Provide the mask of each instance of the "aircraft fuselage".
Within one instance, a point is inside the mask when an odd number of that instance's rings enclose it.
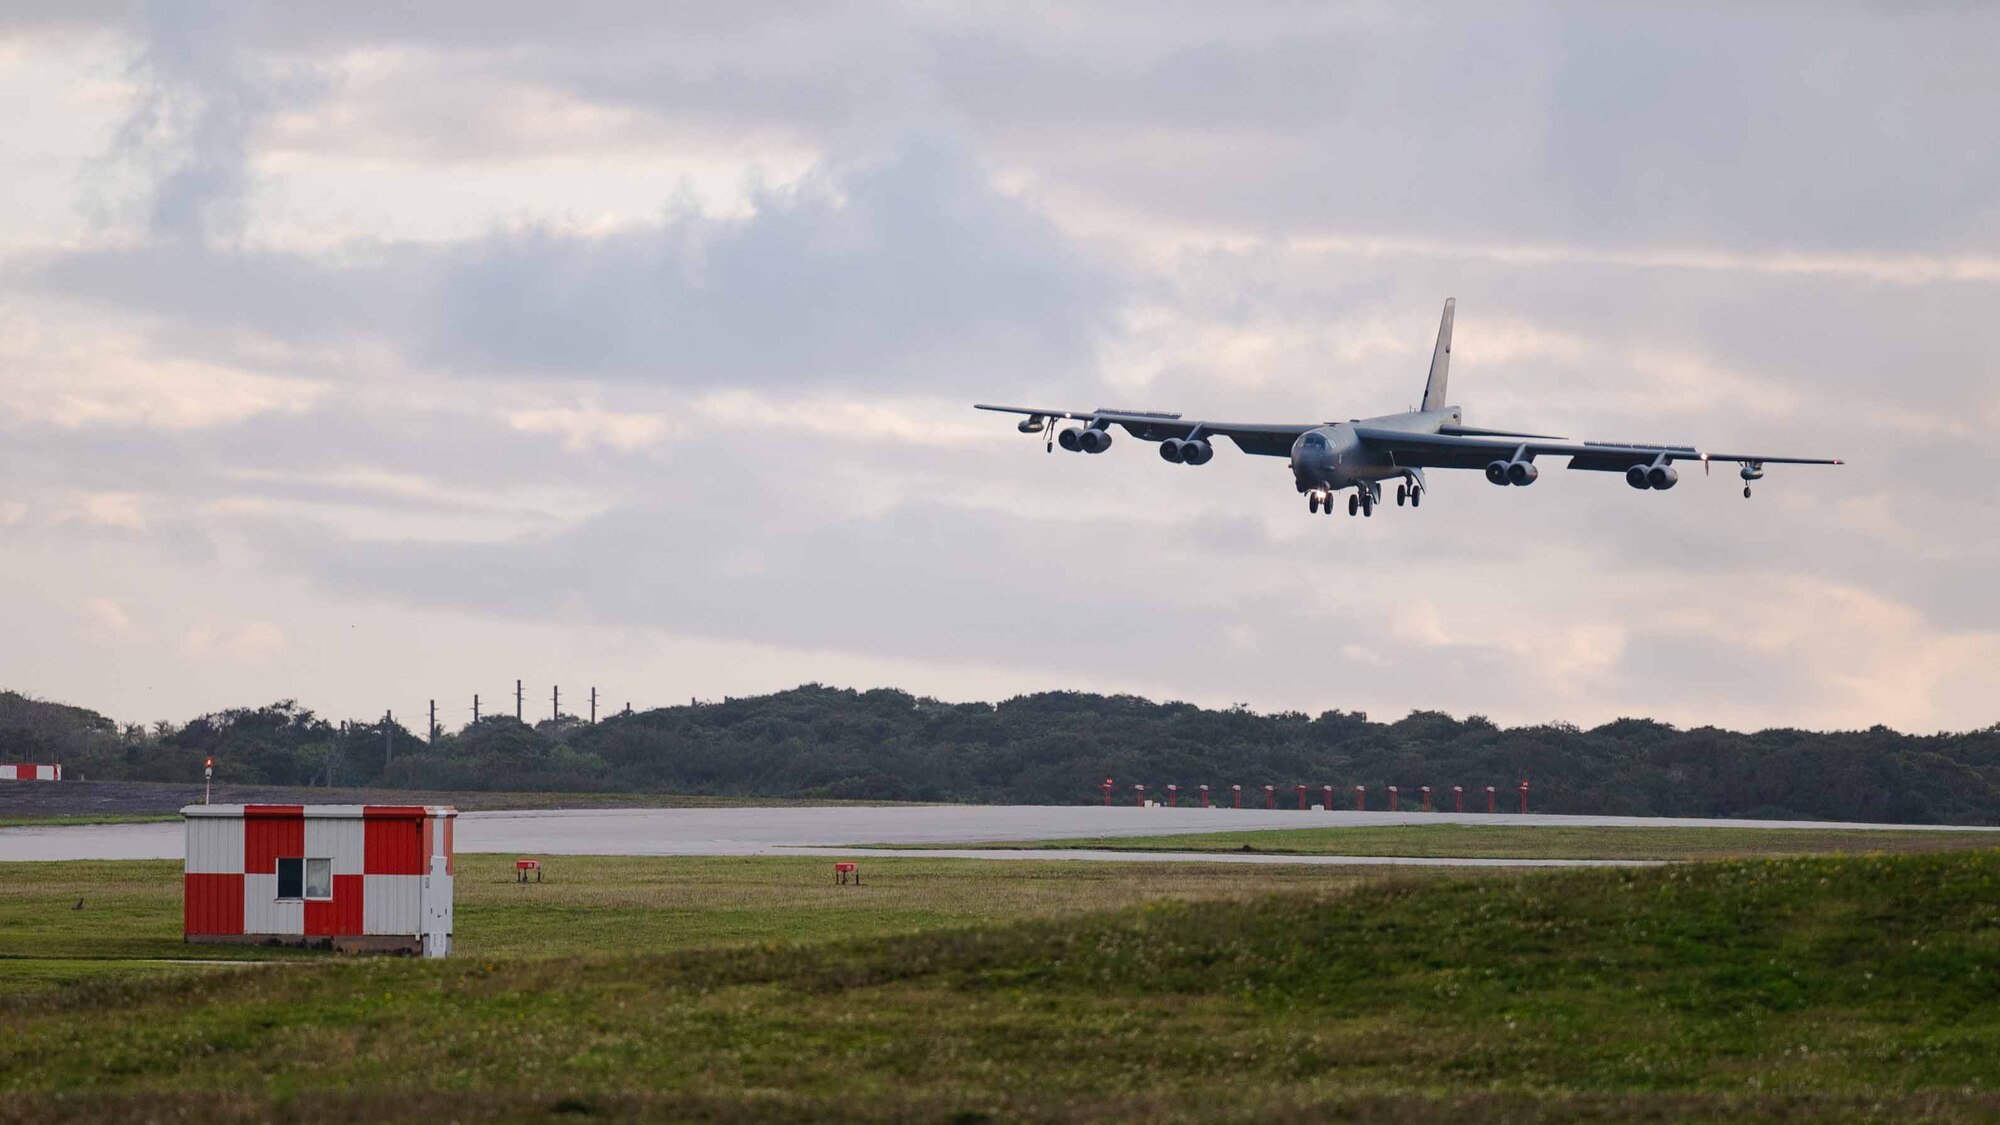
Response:
[[[1299,493],[1322,489],[1339,490],[1371,482],[1413,475],[1410,468],[1396,464],[1393,455],[1377,451],[1364,444],[1353,431],[1356,425],[1418,433],[1436,433],[1444,426],[1462,423],[1460,407],[1447,407],[1439,410],[1407,412],[1326,425],[1305,432],[1295,441],[1291,453],[1291,466]]]

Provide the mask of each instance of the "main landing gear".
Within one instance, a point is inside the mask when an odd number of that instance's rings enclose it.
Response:
[[[1354,486],[1354,492],[1348,495],[1348,515],[1353,516],[1371,516],[1382,503],[1382,485],[1370,482]],[[1334,490],[1330,488],[1313,488],[1306,493],[1306,509],[1315,514],[1334,514]],[[1413,504],[1424,490],[1415,486],[1397,486],[1395,502]]]
[[[1414,507],[1420,506],[1423,488],[1405,483],[1397,485],[1397,506],[1403,506],[1407,502],[1409,506]]]
[[[1359,486],[1355,493],[1348,496],[1347,506],[1349,515],[1372,516],[1374,510],[1381,502],[1379,493],[1365,486]],[[1316,514],[1332,514],[1335,509],[1334,491],[1329,488],[1317,488],[1307,492],[1309,511]]]

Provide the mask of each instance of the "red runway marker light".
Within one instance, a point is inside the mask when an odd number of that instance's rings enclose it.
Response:
[[[1168,807],[1177,807],[1177,797],[1179,785],[1170,783],[1167,788],[1169,798]]]
[[[1455,812],[1459,813],[1463,813],[1463,786],[1455,785],[1452,787],[1454,795]]]
[[[1241,809],[1242,787],[1240,784],[1233,784],[1231,788],[1233,796],[1233,807]]]
[[[1363,811],[1365,807],[1365,799],[1366,785],[1354,785],[1356,811]]]
[[[1303,784],[1299,784],[1295,786],[1297,793],[1299,810],[1303,811],[1307,808],[1306,801],[1306,794],[1309,787]]]
[[[1145,805],[1145,792],[1146,786],[1143,784],[1135,784],[1133,787],[1136,793],[1136,804],[1142,807]]]
[[[1199,786],[1201,795],[1202,807],[1207,808],[1211,807],[1210,802],[1210,787],[1207,783]]]
[[[1489,785],[1484,787],[1488,798],[1489,807],[1488,810],[1489,814],[1496,812],[1496,787]]]
[[[1266,784],[1264,787],[1267,797],[1267,809],[1275,809],[1275,784]]]
[[[1323,793],[1323,807],[1325,811],[1332,812],[1332,804],[1334,788],[1332,785],[1326,785],[1322,787]]]
[[[1101,787],[1103,793],[1104,805],[1108,808],[1112,803],[1112,798],[1114,787],[1114,780],[1108,777],[1104,782]]]
[[[1395,785],[1388,786],[1389,800],[1389,809],[1393,812],[1398,810],[1398,801],[1399,787]]]

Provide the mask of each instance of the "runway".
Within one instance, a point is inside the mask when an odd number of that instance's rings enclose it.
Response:
[[[2000,828],[1765,820],[1529,815],[1074,806],[950,806],[946,805],[505,811],[463,813],[458,819],[455,844],[460,852],[535,855],[717,856],[859,853],[876,844],[959,845],[1088,837],[1126,837],[1258,829],[1439,824],[1980,831],[2000,832]],[[175,859],[182,857],[182,830],[179,823],[165,823],[0,828],[0,861]],[[1588,860],[1489,860],[1008,849],[985,851],[952,850],[915,853],[930,857],[969,856],[990,859],[1067,859],[1142,862],[1332,863],[1346,865],[1585,866]]]

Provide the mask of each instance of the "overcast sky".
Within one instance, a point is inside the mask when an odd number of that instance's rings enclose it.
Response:
[[[1416,5],[475,2],[263,5],[26,0],[0,7],[0,288],[0,685],[144,721],[290,697],[331,716],[468,719],[472,696],[508,707],[517,676],[542,714],[551,688],[639,707],[822,682],[972,699],[1068,687],[1270,709],[1479,712],[1509,723],[1647,715],[1686,725],[1967,729],[2000,721],[2000,143],[2000,8],[1983,5]],[[1730,472],[1658,495],[1550,464],[1535,488],[1496,490],[1475,473],[1437,473],[1422,510],[1309,517],[1283,462],[1222,448],[1206,468],[1172,467],[1129,438],[1101,457],[1053,456],[972,401],[1160,409],[1225,420],[1316,421],[1402,410],[1419,397],[1441,301],[1459,298],[1452,392],[1474,426],[1848,459],[1841,469],[1775,469],[1747,504]]]

